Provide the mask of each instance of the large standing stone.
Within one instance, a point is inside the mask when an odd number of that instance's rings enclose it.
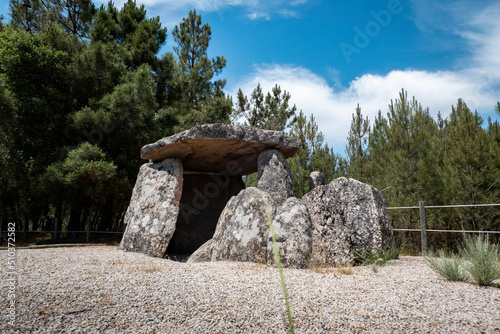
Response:
[[[312,171],[309,178],[309,191],[310,191],[317,187],[321,185],[325,185],[326,181],[324,175],[320,172],[316,171]]]
[[[175,230],[181,196],[183,177],[183,169],[180,161],[173,159],[167,159],[158,163],[149,163],[141,166],[129,206],[125,215],[124,221],[127,226],[120,246],[122,250],[139,252],[156,257],[163,257],[169,242]]]
[[[342,222],[341,213],[338,209],[339,205],[336,198],[334,191],[328,186],[318,186],[302,198],[308,209],[312,223],[312,242],[310,263],[324,265],[344,265],[352,262],[353,258],[350,252],[348,243],[346,243],[348,231]]]
[[[334,265],[340,265],[352,263],[354,257],[353,250],[378,250],[385,246],[391,245],[393,241],[392,227],[387,216],[384,197],[380,191],[368,185],[353,179],[339,178],[327,185],[317,187],[303,197],[310,214],[313,225],[311,263]]]
[[[168,254],[191,254],[212,237],[215,231],[219,217],[229,199],[237,194],[246,187],[242,180],[241,176],[219,175],[195,174],[184,174],[183,191],[180,203],[178,219],[175,232],[168,246],[167,251]]]
[[[213,238],[203,245],[192,255],[188,262],[212,261],[222,260],[245,261],[260,263],[267,263],[267,248],[269,231],[266,213],[266,204],[267,202],[271,217],[274,217],[276,208],[270,195],[256,188],[247,188],[234,197],[228,202],[219,219]]]
[[[338,201],[341,204],[340,209],[343,214],[345,225],[349,231],[349,241],[353,249],[362,250],[379,250],[386,246],[392,246],[393,240],[393,229],[388,217],[386,209],[385,199],[381,191],[367,184],[358,181],[354,179],[338,178],[330,183],[330,186],[337,195]]]
[[[258,162],[258,188],[268,193],[273,198],[277,205],[281,204],[290,197],[295,197],[296,195],[290,168],[286,160],[281,152],[275,149],[271,149],[264,151],[259,155]]]
[[[273,227],[282,265],[285,267],[304,268],[308,265],[311,251],[311,247],[312,225],[308,210],[303,201],[294,197],[290,197],[277,209],[273,222]],[[268,243],[268,253],[267,260],[268,264],[275,264],[274,252],[271,234],[269,232]]]

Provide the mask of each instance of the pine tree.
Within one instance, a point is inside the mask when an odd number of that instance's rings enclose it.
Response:
[[[390,102],[387,118],[383,117],[380,110],[374,121],[373,127],[369,135],[368,157],[363,168],[364,181],[381,190],[385,197],[387,206],[415,206],[421,199],[431,204],[443,204],[441,195],[443,191],[442,170],[440,162],[438,126],[431,117],[428,110],[423,108],[415,98],[409,101],[406,91],[402,90],[399,95],[399,99]],[[409,210],[398,212],[393,219],[393,226],[399,228],[415,228],[415,211]],[[410,245],[419,243],[414,234],[405,233],[401,235],[402,239]],[[430,216],[428,222],[433,222]]]
[[[289,159],[289,162],[295,187],[299,198],[309,191],[309,176],[311,172],[316,171],[322,172],[327,183],[337,177],[345,175],[345,168],[346,162],[340,157],[338,157],[328,145],[324,143],[324,137],[319,128],[312,113],[308,121],[301,110],[290,132],[290,135],[297,138],[301,141],[301,147],[295,156]]]
[[[399,99],[393,100],[389,106],[388,117],[384,135],[376,134],[373,139],[379,141],[384,146],[377,148],[376,152],[380,154],[378,158],[378,169],[373,175],[385,174],[381,188],[391,187],[388,191],[389,198],[393,205],[414,205],[425,196],[428,202],[434,202],[437,197],[437,192],[441,189],[441,185],[435,152],[437,139],[438,129],[437,125],[431,117],[428,110],[423,108],[415,98],[408,100],[406,91],[402,90]],[[381,125],[385,122],[380,119]]]
[[[201,15],[197,15],[196,10],[191,10],[187,18],[183,19],[182,23],[174,28],[173,37],[176,44],[174,51],[177,57],[177,64],[169,98],[173,102],[170,108],[170,113],[178,116],[179,124],[177,131],[199,124],[220,122],[225,123],[229,122],[229,117],[232,111],[232,99],[224,94],[223,89],[226,83],[226,79],[212,80],[219,75],[226,65],[226,59],[219,56],[210,60],[207,54],[212,32],[211,27],[207,24],[202,25]]]
[[[364,118],[361,113],[361,109],[358,104],[356,108],[356,114],[352,115],[351,127],[349,131],[348,140],[348,144],[346,148],[346,152],[349,163],[349,176],[359,180],[364,180],[364,169],[368,153],[367,151],[370,128],[368,117]]]
[[[456,106],[452,107],[449,121],[446,122],[445,131],[446,140],[448,143],[445,155],[446,175],[446,201],[451,204],[470,204],[497,203],[500,198],[500,153],[499,146],[494,135],[494,131],[490,132],[482,127],[483,120],[476,112],[472,113],[463,100],[459,99]],[[486,208],[475,208],[466,210],[463,209],[455,219],[455,229],[461,225],[471,229],[481,229],[498,228],[499,215],[493,210]]]
[[[90,39],[92,43],[107,43],[114,48],[113,52],[117,53],[121,58],[128,70],[136,69],[143,64],[147,64],[153,69],[155,69],[159,61],[156,55],[166,40],[167,32],[167,28],[161,28],[160,17],[147,18],[144,5],[137,7],[136,1],[128,0],[119,11],[110,0],[106,8],[103,4],[96,14],[90,32]]]
[[[91,22],[95,12],[95,7],[91,0],[10,0],[9,5],[11,13],[11,24],[16,27],[19,27],[27,31],[42,32],[52,25],[57,24],[61,26],[64,31],[73,36],[77,36],[81,38],[88,38],[88,34]]]
[[[237,95],[237,105],[235,111],[236,115],[245,117],[247,125],[264,129],[279,131],[283,132],[292,126],[296,120],[295,113],[297,109],[295,105],[290,107],[291,94],[285,91],[282,94],[281,87],[276,84],[272,89],[272,92],[268,92],[265,98],[259,83],[256,88],[252,92],[250,102],[240,88]]]

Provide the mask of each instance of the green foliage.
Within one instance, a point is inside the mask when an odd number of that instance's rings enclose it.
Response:
[[[392,247],[374,251],[372,250],[362,250],[354,252],[355,256],[354,263],[361,265],[373,265],[374,271],[376,270],[375,268],[385,265],[389,261],[394,260],[399,258],[400,249],[394,246]]]
[[[464,265],[466,270],[467,270],[477,284],[484,286],[488,285],[493,281],[500,278],[500,247],[497,245],[491,245],[487,236],[480,235],[474,238],[466,236],[464,241],[464,245],[460,251],[461,256],[467,261]]]
[[[128,1],[122,9],[116,9],[110,2],[96,13],[92,3],[86,0],[64,1],[13,1],[11,3],[11,24],[0,30],[0,148],[2,155],[0,162],[1,172],[0,215],[22,216],[36,229],[38,220],[48,221],[47,216],[56,216],[64,225],[76,230],[82,227],[83,215],[92,215],[102,229],[118,228],[129,199],[140,161],[138,153],[144,144],[156,139],[173,128],[173,118],[159,118],[160,103],[164,102],[172,78],[173,58],[168,55],[160,59],[155,56],[166,39],[166,29],[162,29],[158,18],[148,19],[143,6],[139,7],[132,1]]]
[[[374,136],[370,136],[369,149],[371,153],[365,166],[369,169],[366,173],[366,181],[362,177],[360,181],[365,181],[380,189],[388,189],[384,194],[391,204],[396,206],[408,206],[421,200],[424,196],[434,198],[437,193],[443,189],[442,181],[439,177],[439,155],[436,148],[438,129],[437,125],[430,116],[428,110],[423,108],[415,98],[408,100],[406,91],[402,91],[399,95],[399,99],[390,102],[387,120],[380,117],[375,120]]]
[[[182,130],[199,124],[210,123],[228,123],[232,108],[232,99],[224,94],[223,89],[226,83],[226,79],[212,80],[219,75],[226,65],[226,58],[220,57],[209,59],[207,54],[212,32],[208,24],[202,24],[201,16],[196,14],[196,10],[192,10],[179,26],[174,27],[173,36],[176,45],[173,50],[177,56],[177,63],[174,69],[174,77],[171,84],[171,90],[169,98],[173,102],[168,113],[177,115],[179,123],[176,130]]]
[[[442,119],[440,113],[435,121],[415,98],[409,100],[406,91],[402,90],[398,99],[391,101],[386,117],[380,111],[374,121],[372,127],[368,129],[368,121],[357,107],[351,126],[346,151],[349,159],[348,170],[350,176],[367,183],[381,190],[385,197],[387,206],[416,206],[422,199],[429,205],[498,203],[500,196],[500,134],[498,122],[489,122],[487,128],[483,126],[483,121],[477,113],[472,113],[463,100],[458,100],[457,105],[453,107],[449,119]],[[500,226],[500,215],[495,208],[466,208],[450,210],[428,211],[428,228],[445,229],[498,230]],[[408,210],[396,212],[392,218],[394,228],[415,228],[415,222],[418,218],[416,211]],[[431,234],[429,244],[439,247],[449,247],[456,248],[457,244],[453,237],[447,234]],[[402,243],[419,247],[418,235],[410,232],[399,233],[395,235]]]
[[[56,26],[37,34],[14,28],[8,24],[0,33],[0,81],[2,85],[0,96],[0,111],[2,118],[0,125],[1,147],[5,154],[2,159],[2,173],[1,210],[12,219],[22,217],[25,225],[29,220],[35,229],[47,210],[48,200],[41,179],[47,165],[58,159],[66,144],[67,115],[72,109],[71,81],[67,68],[76,49],[74,45],[75,40]]]
[[[450,119],[446,121],[444,130],[445,150],[443,162],[446,167],[444,175],[446,195],[445,193],[446,203],[465,203],[469,204],[484,203],[498,203],[500,196],[500,188],[498,184],[500,177],[500,147],[493,132],[489,133],[482,126],[483,120],[476,112],[472,113],[463,100],[458,100],[457,106],[452,108]],[[452,221],[460,222],[467,229],[498,230],[500,217],[497,210],[474,210],[463,211],[459,217],[452,217]]]
[[[247,125],[268,130],[282,131],[283,132],[294,124],[296,120],[295,114],[297,107],[294,105],[290,108],[290,101],[291,95],[285,91],[282,94],[281,87],[276,84],[272,89],[272,93],[268,92],[265,98],[259,83],[252,93],[250,103],[240,88],[237,95],[237,107],[235,111],[235,116],[245,116]]]
[[[98,101],[105,95],[112,92],[114,88],[120,81],[121,76],[125,74],[127,70],[125,63],[119,53],[115,52],[116,45],[109,43],[104,43],[99,41],[91,43],[76,54],[69,69],[73,80],[74,90],[78,92],[76,96],[77,105],[81,107],[95,104]]]
[[[290,158],[288,161],[291,169],[295,187],[299,198],[309,191],[309,176],[311,172],[316,171],[323,173],[327,183],[340,176],[344,175],[345,171],[345,162],[342,157],[337,156],[329,146],[324,143],[324,136],[320,131],[313,115],[308,120],[300,110],[300,114],[296,117],[296,121],[291,130],[290,135],[301,140],[301,147],[294,157]]]
[[[370,128],[368,117],[363,119],[361,112],[361,109],[358,103],[356,110],[356,115],[352,115],[351,127],[348,136],[348,144],[346,150],[347,157],[349,161],[349,168],[348,175],[356,179],[363,179],[365,171],[364,170],[368,153],[368,139]]]
[[[490,244],[488,236],[479,235],[475,237],[464,236],[464,243],[459,249],[459,256],[453,255],[447,255],[445,251],[441,250],[438,253],[439,258],[434,257],[432,253],[425,257],[426,262],[431,268],[445,279],[455,281],[463,281],[471,277],[478,285],[487,286],[496,279],[500,279],[500,248],[498,245]]]
[[[10,0],[9,5],[11,13],[11,23],[14,27],[22,29],[26,31],[41,32],[51,26],[56,24],[61,26],[68,34],[82,38],[88,37],[91,22],[95,12],[94,4],[89,0],[73,0],[69,1],[61,0]]]
[[[139,68],[143,64],[148,64],[152,67],[156,67],[158,60],[156,55],[165,41],[167,34],[167,28],[161,28],[160,18],[158,17],[147,19],[144,5],[137,7],[136,1],[128,0],[119,11],[110,0],[106,8],[103,4],[96,14],[90,32],[90,38],[93,43],[100,42],[110,45],[115,45],[115,51],[119,54],[128,70]]]
[[[465,281],[467,278],[467,276],[462,269],[464,261],[459,257],[455,255],[449,255],[443,250],[439,250],[437,254],[439,258],[438,258],[431,252],[426,256],[424,258],[428,266],[438,274],[447,280],[454,281]]]
[[[79,191],[84,190],[99,193],[99,188],[105,183],[114,177],[116,170],[116,166],[109,162],[105,162],[105,155],[100,148],[89,143],[83,143],[76,148],[70,151],[62,166],[67,173],[65,177],[65,181],[74,188]]]

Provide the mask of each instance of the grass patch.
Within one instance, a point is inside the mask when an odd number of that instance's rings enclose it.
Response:
[[[321,274],[325,273],[325,266],[320,264],[318,264],[308,263],[307,268],[307,269],[316,273],[320,273]]]
[[[463,260],[459,257],[455,255],[451,254],[447,254],[444,250],[440,250],[437,254],[437,257],[431,252],[426,256],[424,258],[428,266],[437,273],[441,276],[447,280],[452,281],[464,281],[467,279],[467,275],[462,269]]]
[[[500,255],[499,246],[490,244],[487,236],[480,235],[475,238],[467,236],[464,239],[464,245],[460,250],[461,257],[467,260],[465,263],[465,268],[476,283],[482,286],[487,286],[495,280],[500,278]]]
[[[353,275],[354,273],[353,269],[349,267],[342,267],[337,269],[338,273],[345,275]]]
[[[455,255],[449,255],[442,251],[438,251],[438,258],[430,254],[424,257],[428,266],[445,279],[455,281],[463,281],[469,279],[481,286],[488,286],[497,279],[500,279],[500,249],[499,245],[490,244],[487,235],[479,235],[475,237],[464,236],[464,243],[459,249],[459,256]]]
[[[374,251],[370,250],[366,251],[354,251],[355,258],[354,259],[354,263],[358,265],[372,265],[372,268],[375,273],[378,272],[378,268],[385,265],[388,262],[399,258],[400,250],[398,247],[393,246],[389,248],[384,248],[380,250]]]
[[[143,270],[147,273],[161,272],[162,271],[161,268],[155,267],[148,267],[150,268],[146,268]]]
[[[375,251],[354,251],[355,256],[354,263],[360,265],[369,265],[376,264],[380,266],[384,265],[391,260],[398,259],[400,251],[397,247],[393,247]]]

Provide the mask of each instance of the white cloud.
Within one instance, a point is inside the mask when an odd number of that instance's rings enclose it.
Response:
[[[425,107],[429,107],[431,114],[435,117],[439,110],[445,118],[451,110],[451,106],[456,104],[458,98],[463,98],[471,108],[476,108],[480,111],[491,109],[495,102],[495,97],[481,89],[481,82],[472,80],[464,72],[432,72],[408,70],[400,71],[392,71],[386,75],[377,75],[367,74],[352,81],[347,88],[340,90],[330,87],[325,79],[304,68],[291,66],[273,65],[256,66],[251,76],[241,82],[233,90],[241,87],[244,93],[249,96],[254,88],[260,83],[264,92],[270,91],[276,83],[291,94],[293,103],[307,115],[314,114],[320,129],[323,133],[327,142],[339,153],[344,150],[352,116],[358,102],[361,106],[363,115],[368,116],[372,123],[380,108],[385,117],[391,99],[399,98],[399,93],[403,87],[408,93],[409,97],[414,96]]]
[[[270,20],[270,17],[268,13],[267,12],[257,11],[252,11],[248,13],[247,16],[250,20],[254,20],[261,19]]]
[[[226,8],[238,6],[245,8],[248,13],[246,16],[251,20],[255,20],[262,19],[269,20],[272,16],[276,15],[284,17],[290,17],[299,18],[299,13],[293,9],[305,4],[310,0],[225,0],[186,0],[182,1],[176,0],[136,0],[137,5],[144,5],[150,8],[153,7],[162,8],[162,21],[167,23],[167,26],[172,26],[178,23],[188,12],[194,8],[198,11],[205,12],[224,11]],[[127,0],[114,0],[115,7],[121,8]],[[108,0],[97,0],[97,2],[106,4]]]
[[[160,5],[170,8],[171,10],[175,10],[189,8],[194,8],[198,9],[202,11],[215,11],[220,9],[225,6],[236,6],[241,5],[244,3],[255,3],[258,1],[249,1],[245,2],[242,0],[186,0],[182,1],[174,0],[136,0],[137,5],[153,6]],[[114,5],[119,8],[120,8],[129,0],[115,0]],[[97,2],[106,4],[109,1],[105,0],[97,0]]]
[[[413,19],[416,26],[421,30],[425,32],[439,31],[460,36],[466,44],[460,49],[455,43],[453,47],[461,53],[462,61],[456,65],[466,72],[467,68],[472,76],[481,76],[484,81],[500,80],[500,38],[500,21],[496,18],[500,17],[500,2],[492,0],[485,0],[480,2],[467,0],[455,1],[413,0],[412,5],[415,15]],[[439,36],[443,39],[448,35],[438,34],[427,34],[428,37]],[[441,40],[442,44],[450,45]]]
[[[462,98],[472,110],[476,109],[481,114],[491,113],[500,95],[500,21],[492,19],[500,16],[500,4],[495,4],[468,18],[467,23],[455,26],[455,33],[463,37],[463,57],[459,59],[455,71],[422,71],[410,69],[394,70],[384,75],[366,74],[351,81],[348,87],[341,87],[338,82],[341,74],[338,70],[331,68],[327,70],[335,83],[333,87],[328,84],[327,80],[304,68],[290,65],[256,65],[253,73],[233,87],[232,96],[240,86],[247,96],[260,83],[264,92],[270,91],[276,83],[292,94],[292,102],[307,115],[314,114],[320,129],[323,133],[327,142],[339,153],[344,151],[351,120],[357,103],[361,105],[362,112],[372,123],[380,108],[385,117],[391,99],[399,98],[399,93],[403,87],[410,97],[415,96],[423,107],[428,107],[433,118],[440,111],[443,117],[447,117],[458,98]]]
[[[137,6],[144,5],[148,12],[149,17],[160,15],[162,23],[171,30],[173,27],[181,22],[183,18],[187,16],[190,10],[195,9],[199,12],[210,12],[219,11],[222,13],[227,8],[237,6],[243,6],[251,8],[256,7],[258,4],[259,0],[249,0],[245,1],[241,0],[186,0],[182,1],[176,0],[136,0]],[[121,9],[125,3],[129,0],[114,0],[114,6]],[[97,0],[96,3],[107,4],[109,0]]]
[[[496,18],[500,17],[500,2],[498,4],[487,8],[471,19],[469,26],[471,28],[464,31],[457,32],[465,38],[473,51],[472,56],[472,60],[473,70],[475,70],[488,81],[493,80],[500,80],[500,22]]]

